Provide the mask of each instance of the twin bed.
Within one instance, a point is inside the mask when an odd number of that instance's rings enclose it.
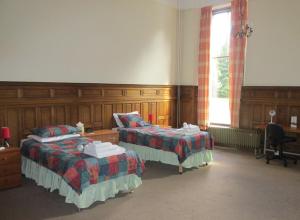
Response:
[[[79,208],[86,208],[97,201],[104,201],[109,198],[113,197],[121,191],[129,192],[141,185],[141,176],[143,171],[144,165],[135,151],[127,151],[123,154],[106,157],[99,159],[95,157],[84,154],[79,148],[93,141],[83,137],[74,137],[58,141],[42,143],[30,138],[22,141],[21,151],[22,159],[22,172],[26,177],[34,180],[39,185],[43,186],[51,191],[58,190],[59,194],[66,197],[65,203],[73,203]]]
[[[182,173],[184,168],[188,168],[197,167],[208,164],[212,159],[212,155],[213,141],[209,133],[205,132],[197,132],[187,135],[183,130],[168,128],[161,128],[157,126],[145,126],[147,127],[125,128],[120,128],[119,132],[120,141],[119,145],[125,147],[126,149],[133,150],[145,161],[157,161],[168,164],[178,166],[180,175]]]
[[[134,116],[125,116],[120,118],[125,126],[119,128],[120,136],[120,141],[119,145],[126,148],[126,152],[122,154],[105,157],[100,159],[95,157],[84,154],[80,149],[85,145],[93,141],[83,137],[73,137],[45,143],[30,138],[23,141],[21,146],[22,162],[22,172],[26,177],[34,180],[39,185],[43,186],[51,191],[58,190],[59,194],[66,197],[66,203],[73,203],[79,208],[86,208],[97,201],[104,201],[109,198],[113,197],[121,191],[125,191],[129,192],[141,185],[141,178],[144,167],[144,161],[159,161],[168,164],[179,166],[179,173],[183,173],[183,167],[186,168],[198,167],[211,161],[212,157],[213,140],[208,132],[198,132],[188,135],[181,130],[168,128],[163,129],[156,126],[152,126],[145,122],[141,121],[138,114]],[[56,130],[59,135],[66,132],[66,126],[55,127],[51,126],[44,129],[48,136],[53,136]],[[129,121],[133,118],[133,122]]]

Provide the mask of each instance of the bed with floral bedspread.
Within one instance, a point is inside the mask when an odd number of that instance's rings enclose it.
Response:
[[[31,139],[25,140],[22,144],[21,152],[22,156],[22,172],[28,177],[35,180],[37,184],[53,190],[58,189],[60,194],[66,196],[66,202],[73,203],[80,208],[86,208],[96,201],[103,201],[110,197],[114,197],[119,191],[126,190],[131,190],[137,187],[141,184],[140,178],[143,171],[144,165],[138,155],[133,151],[127,151],[123,154],[103,158],[99,159],[82,153],[78,148],[78,146],[87,144],[93,140],[82,137],[77,137],[55,142],[45,143],[41,143]]]
[[[188,168],[199,166],[204,163],[206,164],[212,160],[212,152],[214,143],[213,139],[209,133],[204,131],[196,132],[192,134],[188,134],[181,129],[163,128],[155,126],[143,126],[145,127],[123,128],[119,128],[120,145],[134,150],[138,152],[142,159],[147,160],[161,161],[162,162],[175,165],[181,165]]]

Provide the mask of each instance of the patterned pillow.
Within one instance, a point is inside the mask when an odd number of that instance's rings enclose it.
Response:
[[[124,126],[124,127],[129,128],[140,127],[149,126],[150,124],[144,121],[143,120],[140,116],[139,114],[131,114],[127,115],[119,115],[119,119],[120,119]]]
[[[78,129],[74,127],[67,125],[60,125],[56,126],[48,126],[41,128],[36,128],[32,129],[32,133],[35,135],[45,138],[46,137],[52,137],[64,135],[70,134],[74,134],[74,133],[78,132]]]

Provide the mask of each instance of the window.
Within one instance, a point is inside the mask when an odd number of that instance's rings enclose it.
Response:
[[[230,9],[226,9],[222,10],[214,11],[213,13],[211,25],[211,48],[210,55],[211,53],[210,68],[210,93],[209,120],[211,124],[224,125],[230,125],[229,93],[229,44],[230,38],[231,20],[231,16]]]

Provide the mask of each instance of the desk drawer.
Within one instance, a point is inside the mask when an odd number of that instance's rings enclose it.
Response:
[[[2,177],[0,177],[0,189],[15,187],[21,185],[21,174],[16,174],[14,175]]]
[[[0,177],[6,176],[14,174],[20,174],[21,172],[21,170],[20,163],[14,163],[16,164],[12,164],[2,165],[0,167]]]
[[[18,152],[5,152],[0,154],[0,165],[4,164],[19,163],[20,163],[20,153]]]

